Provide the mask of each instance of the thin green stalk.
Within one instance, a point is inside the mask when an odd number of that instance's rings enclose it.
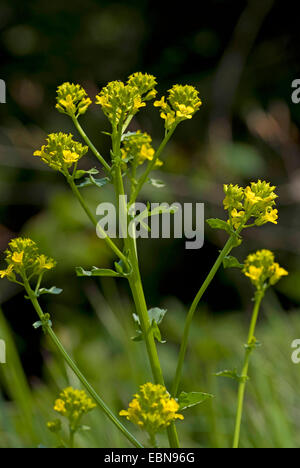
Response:
[[[140,191],[147,180],[148,177],[150,173],[153,169],[163,150],[173,134],[175,130],[177,125],[174,125],[166,134],[164,138],[159,147],[155,153],[153,159],[149,162],[147,167],[145,171],[139,180],[135,189],[131,196],[130,203],[130,205],[134,203],[135,202]]]
[[[101,155],[99,152],[88,137],[81,126],[78,120],[75,116],[72,116],[72,119],[75,126],[81,136],[85,142],[99,161],[104,167],[107,172],[110,173],[111,168],[110,166]]]
[[[254,334],[260,307],[264,294],[264,290],[256,294],[252,317],[249,329],[248,336],[247,347],[245,353],[244,361],[238,390],[237,405],[237,409],[235,427],[233,443],[233,448],[238,448],[239,446],[240,431],[243,409],[243,405],[246,386],[248,375],[249,361],[251,353],[253,349]]]
[[[148,314],[148,310],[143,289],[136,250],[135,239],[126,231],[124,238],[125,247],[128,252],[130,262],[132,270],[128,278],[136,309],[139,317],[148,355],[153,376],[156,384],[165,385],[154,336]],[[124,214],[123,218],[128,219],[128,210],[124,195],[125,194],[122,176],[120,166],[115,166],[114,177],[117,197],[121,205],[121,210]],[[179,448],[179,442],[175,424],[167,429],[170,447],[175,448]],[[118,158],[120,151],[120,135],[113,135],[113,154]],[[126,228],[121,226],[121,229]]]
[[[201,299],[206,290],[210,284],[222,263],[224,259],[230,252],[234,246],[236,241],[236,235],[231,235],[224,247],[220,253],[216,261],[205,280],[198,292],[189,310],[188,314],[186,318],[184,330],[179,355],[177,366],[172,388],[172,394],[175,398],[177,396],[181,378],[183,365],[188,343],[190,329],[194,314]]]
[[[67,179],[73,193],[80,203],[82,207],[93,224],[95,226],[97,226],[97,228],[102,235],[104,239],[104,240],[107,244],[120,259],[127,265],[127,259],[125,256],[116,245],[107,235],[100,225],[97,222],[97,220],[88,207],[85,201],[79,191],[72,177],[71,177]]]
[[[27,279],[28,278],[24,278],[24,285],[27,293],[40,319],[43,324],[43,328],[54,344],[61,355],[75,374],[79,380],[101,409],[112,422],[135,447],[139,448],[143,448],[143,447],[118,419],[89,383],[79,369],[67,352],[49,324],[45,323],[45,315],[42,310],[37,298],[34,292],[31,288]]]

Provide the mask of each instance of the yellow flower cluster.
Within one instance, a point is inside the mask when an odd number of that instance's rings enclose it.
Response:
[[[137,166],[143,164],[146,160],[150,161],[153,159],[155,152],[151,144],[152,140],[150,136],[146,133],[141,133],[139,130],[135,133],[130,133],[124,136],[123,140],[122,153],[122,159],[126,162],[131,161],[133,165]],[[161,166],[163,163],[159,159],[156,163],[156,166]]]
[[[93,410],[97,406],[93,402],[91,398],[89,398],[84,390],[75,389],[71,387],[67,387],[60,393],[59,398],[55,401],[54,406],[54,410],[69,420],[71,428],[74,432],[77,428],[83,415]]]
[[[38,248],[35,242],[28,238],[15,238],[10,242],[7,250],[5,251],[6,257],[7,269],[0,271],[0,278],[6,278],[12,281],[16,281],[16,274],[21,276],[23,278],[24,276],[31,277],[35,275],[39,275],[55,267],[56,263],[53,259],[39,253]]]
[[[288,272],[277,263],[276,264],[274,255],[271,251],[267,250],[261,250],[249,255],[246,260],[244,264],[243,272],[245,276],[249,277],[251,281],[258,290],[264,289],[269,286],[273,285],[279,281],[281,277],[288,275]]]
[[[164,386],[147,383],[140,386],[140,392],[134,395],[134,399],[130,402],[128,410],[122,410],[119,414],[126,417],[127,419],[152,435],[168,427],[171,423],[177,419],[185,419],[182,415],[178,413],[179,405],[174,398],[171,397]]]
[[[96,104],[100,104],[104,113],[110,121],[113,127],[116,127],[119,123],[122,125],[128,117],[136,114],[140,108],[146,106],[145,102],[155,97],[156,93],[154,86],[157,84],[155,78],[151,75],[138,72],[131,75],[129,77],[126,84],[121,81],[113,81],[108,83],[100,92],[96,97]]]
[[[42,161],[46,163],[50,167],[65,174],[69,174],[68,170],[73,165],[78,163],[79,159],[87,153],[88,147],[74,140],[72,134],[67,134],[61,132],[49,134],[46,140],[47,144],[42,146],[41,150],[35,151],[34,156],[40,157]]]
[[[174,85],[168,92],[168,96],[167,101],[164,95],[159,101],[154,102],[154,107],[160,107],[161,111],[160,115],[165,121],[165,125],[166,129],[170,129],[175,124],[187,119],[191,119],[193,116],[199,109],[202,104],[198,91],[193,86],[187,85]]]
[[[258,180],[257,182],[252,182],[245,188],[235,185],[224,185],[225,197],[223,203],[225,210],[228,210],[229,216],[228,222],[235,230],[243,228],[251,217],[254,219],[254,224],[259,226],[269,222],[277,224],[278,214],[278,210],[274,208],[275,200],[277,196],[274,191],[276,187],[271,185],[265,181]]]
[[[65,82],[57,88],[57,96],[56,98],[57,102],[56,107],[60,113],[64,113],[68,115],[77,117],[81,114],[84,114],[89,106],[91,105],[92,101],[87,95],[86,91],[78,84],[68,83],[70,82]]]

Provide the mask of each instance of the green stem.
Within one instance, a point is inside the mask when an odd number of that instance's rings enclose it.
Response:
[[[264,291],[261,291],[256,295],[254,307],[251,321],[248,334],[248,339],[247,343],[248,347],[246,348],[243,366],[238,390],[236,419],[235,426],[233,444],[233,448],[238,448],[239,444],[241,423],[243,410],[243,405],[246,386],[246,382],[248,377],[248,372],[250,355],[252,351],[253,347],[254,334],[261,302],[264,295]]]
[[[130,205],[131,205],[135,202],[140,191],[147,180],[150,173],[153,169],[155,165],[156,162],[160,156],[166,145],[175,131],[177,124],[175,124],[166,134],[164,138],[159,147],[155,153],[153,159],[149,162],[147,167],[145,171],[141,177],[140,178],[134,191],[132,195],[131,194]]]
[[[136,249],[135,240],[132,234],[128,232],[127,227],[121,225],[121,229],[126,229],[124,239],[125,248],[129,253],[129,258],[132,269],[130,276],[128,278],[135,305],[140,321],[140,323],[144,338],[153,376],[156,384],[165,385],[154,336],[149,318],[148,311],[141,279]],[[122,218],[128,220],[128,210],[125,198],[125,193],[120,165],[117,165],[114,170],[114,176],[117,199],[121,204],[120,209],[123,214]],[[175,425],[173,424],[168,430],[168,435],[170,447],[175,448],[179,448],[179,443]],[[119,156],[120,148],[120,135],[113,135],[113,152],[115,157]]]
[[[101,155],[86,134],[75,116],[72,116],[72,119],[75,126],[81,136],[96,157],[99,161],[104,167],[108,173],[109,173],[111,169],[110,166]]]
[[[54,344],[61,355],[75,374],[79,380],[101,409],[112,422],[134,446],[138,448],[144,448],[129,431],[123,425],[101,398],[89,383],[79,369],[67,352],[58,338],[50,325],[45,324],[43,328]],[[24,285],[29,298],[41,321],[45,318],[45,316],[34,292],[31,288],[27,279],[28,278],[24,278]]]
[[[231,235],[224,247],[220,253],[215,263],[212,268],[198,292],[190,308],[186,318],[184,330],[179,355],[177,366],[172,388],[172,394],[175,398],[177,396],[181,378],[183,365],[187,347],[190,329],[194,314],[201,299],[206,290],[210,284],[222,263],[224,259],[230,252],[234,246],[236,241],[236,235]]]
[[[93,224],[97,228],[99,232],[101,232],[102,237],[107,244],[120,259],[127,265],[128,263],[126,256],[125,256],[111,239],[107,235],[100,225],[97,222],[97,220],[88,207],[86,203],[76,185],[72,177],[70,177],[67,179],[73,193],[80,203],[82,207]]]

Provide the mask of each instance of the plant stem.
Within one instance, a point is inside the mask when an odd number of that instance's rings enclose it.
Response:
[[[79,380],[96,402],[100,408],[113,423],[134,446],[138,448],[144,448],[129,431],[123,425],[89,383],[79,369],[67,352],[49,324],[43,324],[43,328],[54,344],[61,355],[75,374]],[[26,277],[24,279],[24,285],[29,298],[41,321],[45,320],[45,315],[41,308],[37,298]]]
[[[257,321],[260,305],[264,295],[264,290],[256,294],[255,301],[251,321],[248,334],[248,339],[247,343],[248,347],[246,348],[243,366],[238,390],[237,405],[237,409],[235,427],[233,444],[233,448],[238,448],[239,444],[240,432],[243,409],[244,396],[245,394],[246,383],[248,376],[249,361],[251,352],[252,352],[255,329]]]
[[[144,338],[154,380],[156,384],[165,385],[154,336],[149,318],[148,311],[141,279],[138,260],[136,252],[134,233],[129,233],[127,227],[121,226],[121,230],[127,229],[124,233],[124,241],[125,247],[128,252],[130,262],[132,270],[128,278],[137,313],[139,317],[140,323]],[[114,176],[117,199],[121,204],[120,209],[123,214],[122,218],[128,220],[128,210],[125,198],[125,193],[120,165],[117,165],[114,170]],[[173,426],[168,428],[168,435],[170,447],[175,448],[179,448],[179,443],[175,425],[171,425]],[[118,158],[120,151],[120,135],[113,135],[113,154]]]
[[[140,178],[134,191],[132,195],[131,194],[130,205],[131,205],[135,202],[138,195],[143,186],[147,180],[148,177],[150,173],[153,169],[155,165],[156,162],[160,156],[166,145],[175,131],[177,124],[175,124],[166,134],[163,140],[154,155],[153,159],[149,162],[147,167],[145,171],[141,177]]]
[[[75,126],[81,136],[96,157],[99,161],[104,167],[107,172],[109,173],[111,169],[110,165],[104,159],[96,148],[86,134],[80,124],[78,120],[75,116],[72,116],[72,119]]]
[[[177,396],[181,378],[183,365],[186,352],[187,348],[188,340],[190,329],[194,314],[201,299],[206,290],[210,284],[222,263],[224,259],[230,252],[234,246],[236,239],[234,235],[231,235],[224,247],[220,253],[215,263],[212,268],[198,292],[190,308],[186,318],[184,330],[179,355],[177,366],[172,388],[172,394],[175,398]]]
[[[71,177],[67,179],[73,193],[80,203],[82,207],[93,224],[98,230],[101,233],[102,237],[107,244],[120,259],[127,265],[128,263],[126,256],[124,255],[116,245],[107,235],[100,225],[97,222],[97,220],[88,207],[86,203],[76,185],[72,177]]]

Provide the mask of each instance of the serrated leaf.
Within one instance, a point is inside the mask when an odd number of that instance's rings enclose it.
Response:
[[[237,268],[241,269],[245,266],[244,265],[240,263],[236,257],[232,256],[226,256],[223,261],[223,267],[226,268]]]
[[[164,182],[158,179],[154,179],[150,178],[148,181],[151,185],[157,188],[163,188],[167,185]]]
[[[122,277],[123,275],[111,269],[101,269],[93,266],[91,270],[86,270],[81,267],[76,267],[75,269],[77,276],[82,277],[102,276],[105,277]]]
[[[214,398],[214,395],[206,393],[200,392],[191,392],[187,393],[185,392],[181,392],[178,398],[179,410],[177,411],[181,411],[197,405],[207,400],[207,399]]]
[[[61,294],[63,290],[60,288],[58,288],[54,286],[48,289],[44,288],[40,288],[38,291],[37,296],[39,296],[43,294],[50,294],[57,295]]]
[[[231,233],[231,229],[229,225],[226,221],[216,218],[211,218],[206,220],[210,227],[214,229],[220,229],[224,230],[228,233]]]

